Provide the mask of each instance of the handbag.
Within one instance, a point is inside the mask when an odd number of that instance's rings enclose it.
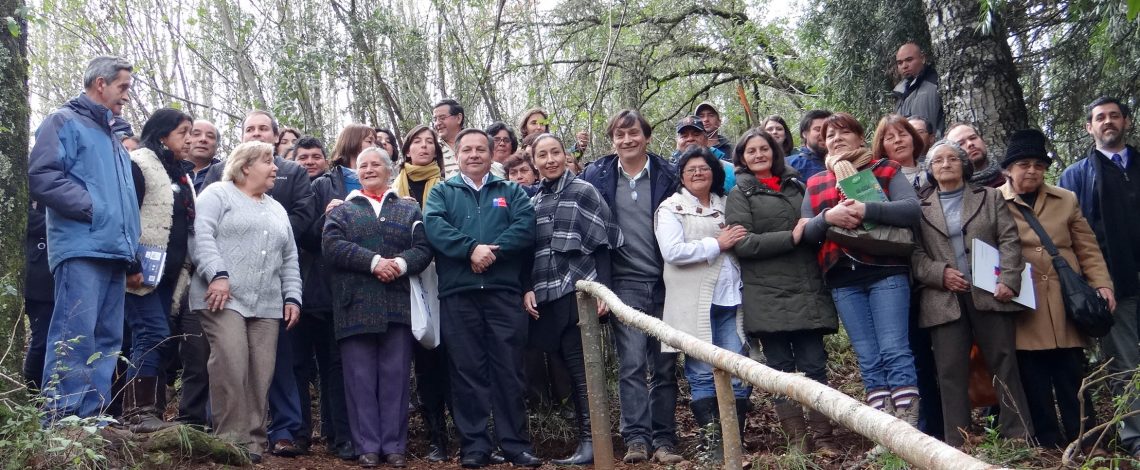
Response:
[[[870,229],[861,226],[855,229],[848,229],[835,226],[828,227],[826,238],[841,246],[862,253],[875,256],[898,257],[908,257],[914,249],[915,239],[911,228],[879,224]]]
[[[410,307],[411,327],[413,335],[425,348],[432,349],[440,345],[440,334],[438,288],[438,279],[434,261],[423,272],[409,277],[410,293]]]
[[[1015,204],[1027,222],[1036,233],[1052,259],[1052,264],[1059,278],[1067,318],[1074,323],[1078,331],[1087,336],[1097,338],[1107,335],[1114,324],[1114,320],[1108,308],[1108,303],[1081,275],[1076,272],[1058,252],[1057,248],[1038,220],[1029,208],[1019,204]]]

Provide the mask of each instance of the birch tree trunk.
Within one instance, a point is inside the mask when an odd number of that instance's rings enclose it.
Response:
[[[248,54],[247,47],[238,40],[235,23],[230,10],[230,6],[226,0],[216,0],[215,5],[222,28],[225,41],[232,54],[238,69],[239,80],[246,99],[250,100],[253,107],[258,109],[267,110],[267,102],[258,80],[256,70]]]
[[[24,277],[24,241],[28,203],[27,194],[27,162],[29,123],[27,40],[26,22],[20,12],[24,5],[24,0],[0,0],[0,18],[7,18],[11,23],[0,29],[0,227],[5,227],[0,233],[0,362],[0,372],[9,377],[18,377],[19,365],[23,357],[24,329],[22,325]],[[0,392],[5,392],[19,385],[0,378]]]
[[[1009,136],[1013,131],[1028,128],[1028,114],[1011,51],[1006,39],[1008,35],[1004,22],[996,13],[987,35],[978,30],[981,6],[979,0],[924,0],[934,56],[938,59],[940,89],[948,130],[950,125],[959,122],[973,123],[986,142],[992,163],[1002,157]]]

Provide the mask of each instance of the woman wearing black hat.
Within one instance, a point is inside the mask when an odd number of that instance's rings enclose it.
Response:
[[[1076,439],[1083,419],[1086,430],[1091,428],[1094,420],[1090,392],[1078,399],[1085,363],[1084,349],[1090,342],[1066,317],[1060,282],[1040,238],[1026,220],[1019,207],[1030,209],[1062,256],[1109,302],[1110,310],[1115,308],[1111,280],[1094,234],[1081,212],[1074,193],[1044,182],[1045,173],[1052,160],[1045,149],[1046,138],[1039,130],[1019,130],[1012,135],[1001,167],[1008,173],[1008,181],[1000,190],[1017,225],[1023,260],[1032,267],[1037,309],[1023,312],[1016,319],[1016,346],[1019,369],[1037,439],[1042,446],[1064,446]],[[1052,410],[1060,409],[1061,426]],[[1081,417],[1081,399],[1088,416]]]

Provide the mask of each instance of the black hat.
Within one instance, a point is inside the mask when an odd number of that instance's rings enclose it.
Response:
[[[679,135],[683,129],[692,128],[701,132],[706,132],[702,121],[695,116],[686,116],[678,121],[676,127],[676,131]]]
[[[1046,137],[1041,131],[1034,129],[1016,130],[1011,136],[1006,149],[1006,158],[1001,162],[1001,166],[1004,170],[1017,161],[1029,158],[1035,158],[1044,161],[1047,166],[1052,164],[1053,159],[1049,155],[1046,149]]]

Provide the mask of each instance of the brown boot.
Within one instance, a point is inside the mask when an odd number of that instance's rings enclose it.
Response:
[[[133,433],[152,433],[175,425],[177,424],[163,421],[159,412],[155,406],[157,394],[157,378],[138,376],[125,387],[124,405],[126,409],[124,416],[125,423]]]
[[[809,410],[807,419],[808,425],[811,431],[815,451],[826,458],[835,458],[842,454],[842,451],[834,440],[833,434],[833,430],[830,418],[818,411],[813,410]]]
[[[788,440],[789,453],[793,451],[806,454],[810,451],[806,433],[807,429],[802,408],[797,402],[790,400],[781,400],[776,402],[775,408],[780,425]]]

